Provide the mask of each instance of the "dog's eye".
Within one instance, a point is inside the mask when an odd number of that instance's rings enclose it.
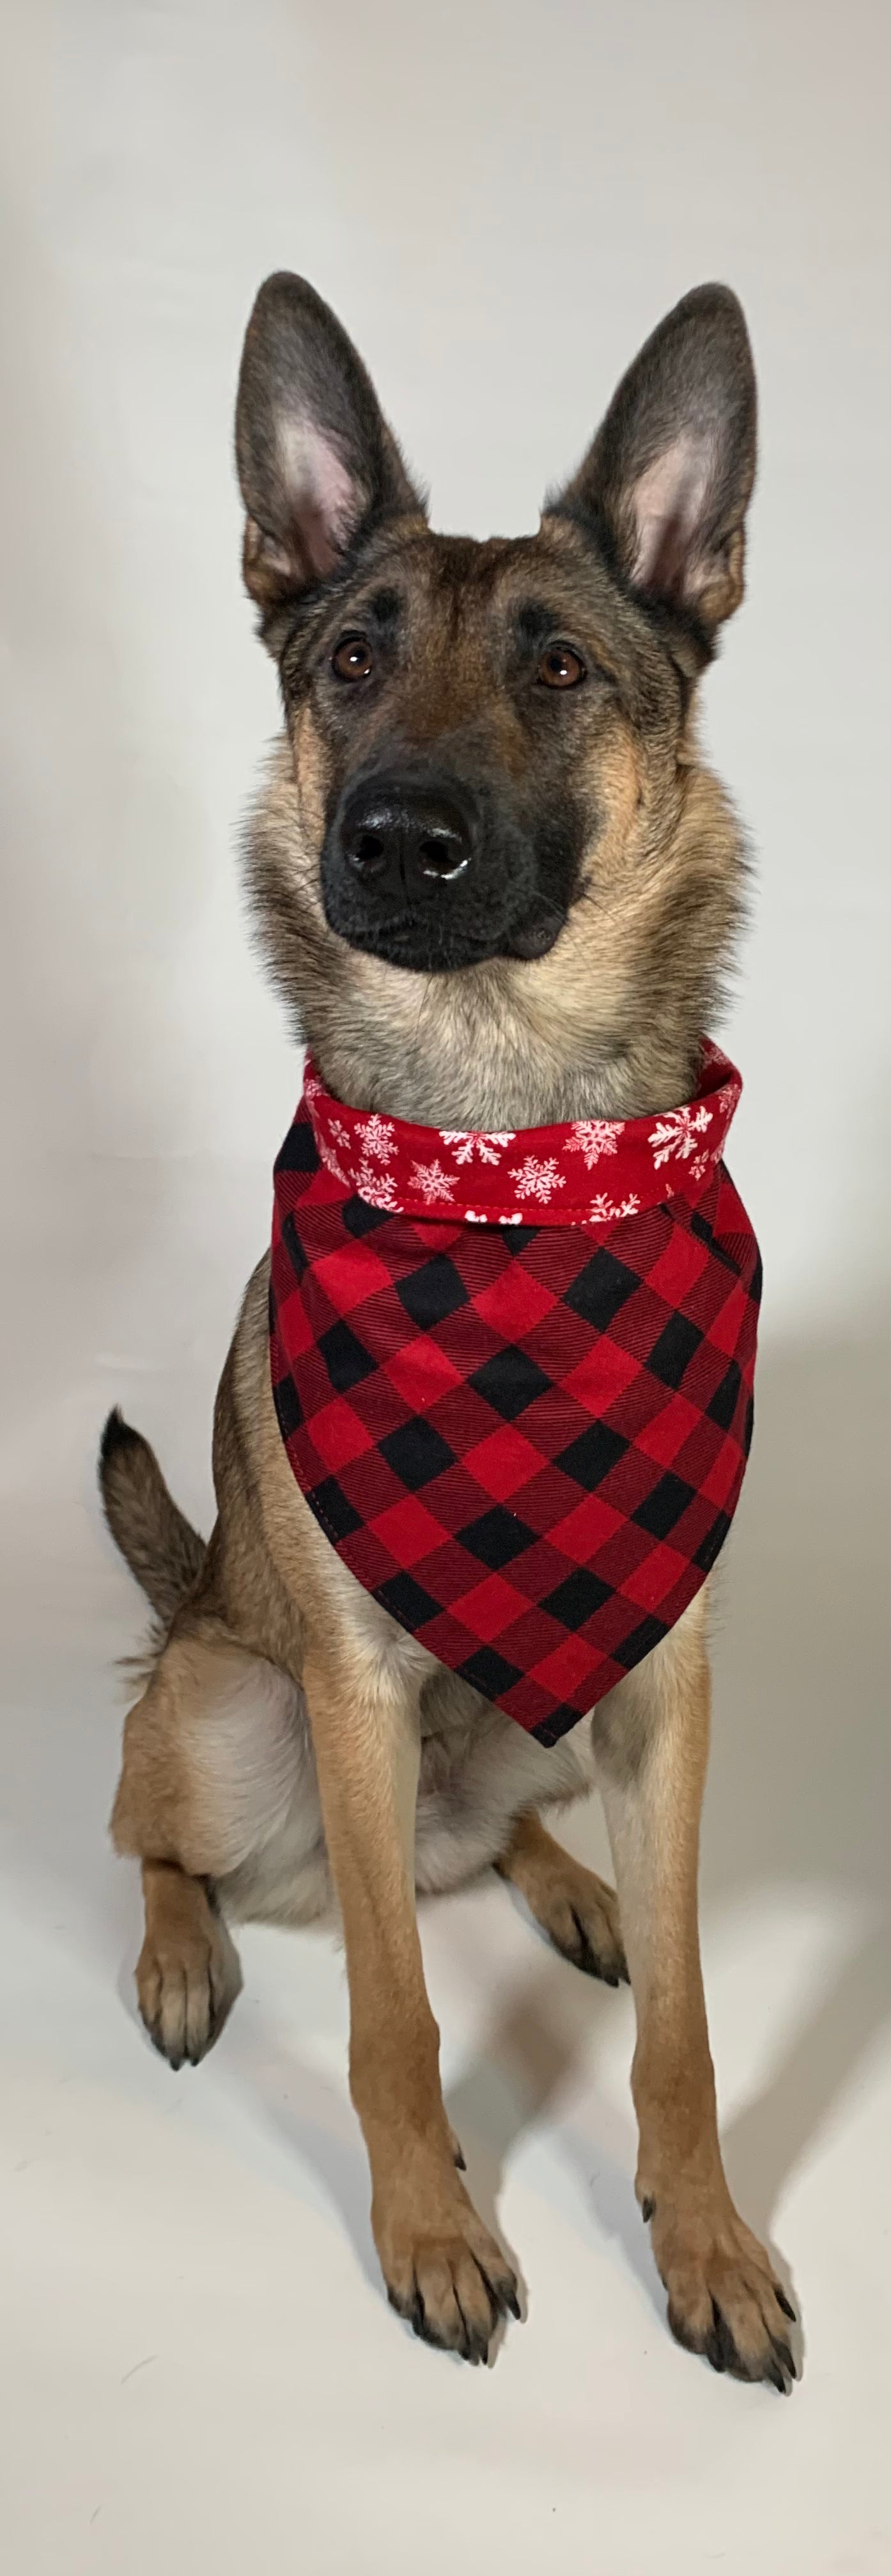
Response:
[[[549,646],[539,661],[537,679],[540,684],[552,689],[564,689],[574,687],[585,678],[585,667],[579,655],[569,646],[557,643]]]
[[[371,675],[374,658],[370,644],[365,636],[358,634],[350,634],[343,637],[336,647],[332,656],[332,669],[338,678],[346,682],[363,681]]]

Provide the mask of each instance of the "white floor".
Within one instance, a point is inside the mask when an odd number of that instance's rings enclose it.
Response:
[[[281,2566],[326,2576],[502,2567],[516,2576],[568,2568],[631,2576],[720,2567],[734,2576],[884,2576],[890,2564],[885,2470],[889,2294],[883,1885],[886,1847],[883,1470],[870,1343],[765,1351],[755,1461],[724,1577],[703,1888],[704,1950],[729,2173],[746,2216],[782,2251],[805,2317],[805,2378],[788,2401],[717,2378],[673,2345],[632,2190],[631,2005],[553,1959],[495,1882],[426,1912],[422,1932],[453,2120],[465,2145],[472,2190],[520,2260],[529,2306],[486,2374],[419,2347],[386,2308],[369,2239],[366,2167],[344,2080],[346,2013],[342,1962],[326,1936],[244,1935],[245,1993],[206,2066],[172,2076],[134,2020],[132,1972],[139,1934],[135,1873],[114,1861],[104,1833],[115,1774],[122,1690],[111,1669],[139,1632],[140,1601],[102,1532],[93,1493],[93,1447],[105,1407],[118,1396],[155,1439],[183,1502],[206,1519],[209,1404],[237,1292],[265,1223],[266,1180],[184,1164],[61,1171],[46,1198],[45,1236],[12,1294],[2,1451],[4,1640],[3,2115],[2,2532],[9,2576],[174,2576],[199,2564],[222,2576]],[[576,1849],[602,1852],[600,1818],[568,1822]]]

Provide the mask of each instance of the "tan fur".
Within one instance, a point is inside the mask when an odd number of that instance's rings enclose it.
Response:
[[[742,586],[742,525],[754,468],[754,389],[742,315],[725,289],[702,289],[670,315],[625,380],[586,462],[533,539],[479,546],[431,535],[360,363],[328,311],[301,282],[278,277],[263,288],[248,332],[238,408],[238,460],[248,518],[244,569],[282,678],[287,723],[250,830],[248,870],[270,964],[329,1087],[352,1105],[464,1130],[656,1111],[685,1099],[740,912],[745,863],[725,794],[699,757],[690,690],[711,649],[707,627],[735,607]],[[709,1723],[705,1590],[661,1646],[554,1750],[545,1750],[433,1660],[353,1580],[301,1497],[271,1401],[266,1261],[251,1279],[217,1399],[213,1448],[218,1517],[206,1551],[177,1511],[146,1444],[113,1417],[103,1446],[102,1487],[109,1522],[164,1624],[142,1696],[129,1714],[112,1828],[117,1848],[142,1860],[147,1932],[136,1978],[146,2025],[174,2065],[214,2039],[240,1982],[226,1918],[302,1922],[334,1910],[345,1935],[351,2011],[350,2082],[371,2160],[374,2233],[391,2300],[424,2336],[478,2360],[517,2293],[513,2272],[468,2199],[441,2099],[437,2032],[424,1986],[414,1890],[453,1888],[489,1864],[515,1886],[556,1948],[590,1974],[632,1981],[638,2030],[632,2082],[641,2135],[637,2183],[677,2335],[721,2367],[786,2385],[785,2305],[768,2261],[733,2210],[721,2165],[698,1947],[695,1874]],[[452,971],[419,972],[331,929],[324,891],[327,833],[345,779],[423,751],[469,779],[502,793],[518,846],[562,889],[560,906],[537,884],[553,944],[532,961],[507,930],[496,953]],[[571,717],[545,711],[517,670],[518,638],[540,595],[592,680]],[[347,710],[331,679],[337,637],[363,630],[385,585],[399,585],[400,642],[386,687]],[[619,1896],[552,1842],[540,1811],[588,1792],[597,1770],[605,1801]],[[634,596],[634,566],[645,559],[664,584],[659,601]],[[565,866],[548,856],[549,798],[563,813]]]
[[[614,1749],[627,1711],[631,1741],[636,1733],[645,1746],[642,1761],[631,1769],[601,1742],[600,1779],[614,1861],[625,1946],[638,2024],[631,2085],[639,2124],[637,2197],[651,2225],[654,2254],[669,2296],[669,2320],[678,2339],[702,2351],[714,2336],[716,2309],[731,2332],[734,2369],[742,2376],[764,2376],[765,2353],[784,2340],[783,2312],[770,2259],[736,2214],[721,2163],[698,1939],[697,1884],[700,1817],[708,1754],[710,1691],[704,1594],[700,1594],[661,1648],[610,1697]]]

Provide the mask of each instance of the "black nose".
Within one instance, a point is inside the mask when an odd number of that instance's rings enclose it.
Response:
[[[473,858],[473,832],[455,801],[441,788],[367,782],[348,797],[341,820],[339,835],[342,856],[360,882],[383,893],[409,892],[425,880],[429,886],[446,885],[463,876]]]

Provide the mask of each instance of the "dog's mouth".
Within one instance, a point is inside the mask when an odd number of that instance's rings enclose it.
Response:
[[[565,925],[567,916],[565,909],[543,894],[535,897],[520,921],[514,925],[500,954],[531,962],[544,956],[552,949]]]
[[[405,912],[390,919],[344,920],[340,904],[324,900],[328,925],[353,948],[413,973],[454,973],[498,958],[529,962],[543,958],[554,946],[565,924],[566,913],[545,896],[538,896],[515,921],[498,929],[435,918],[419,919]]]

